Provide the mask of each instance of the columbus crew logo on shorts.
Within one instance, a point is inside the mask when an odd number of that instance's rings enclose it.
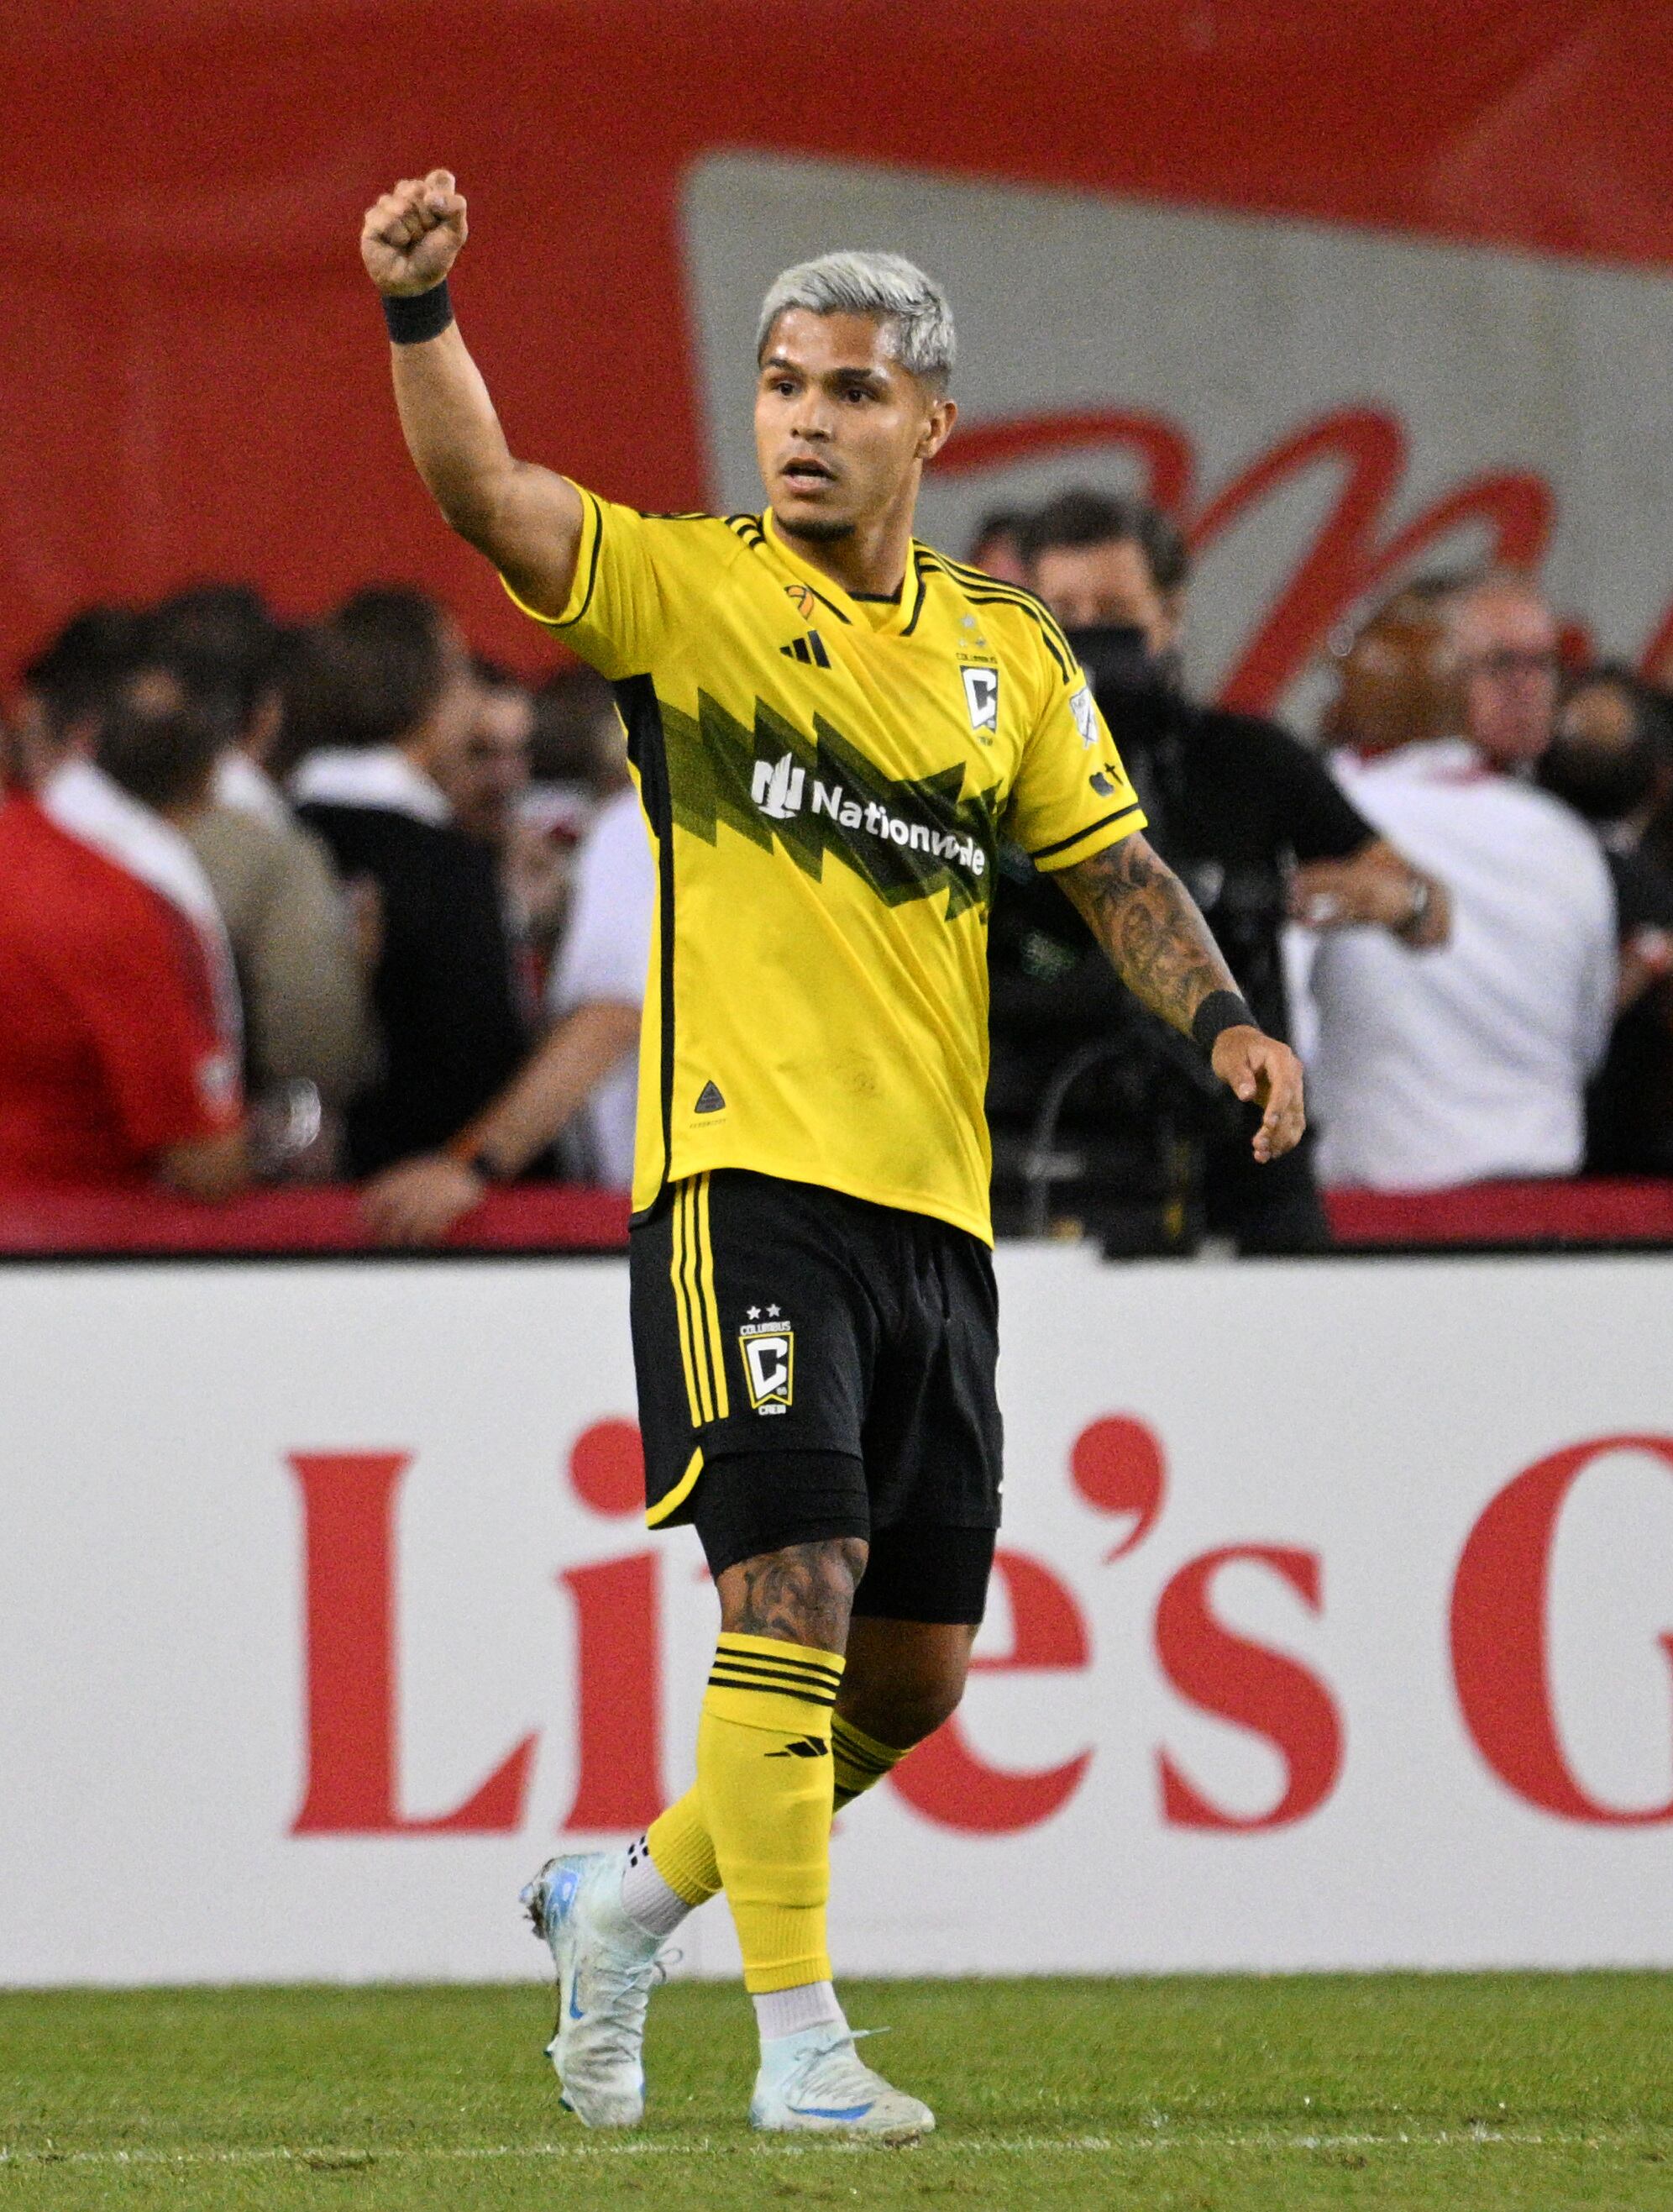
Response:
[[[793,1387],[794,1334],[777,1305],[749,1307],[748,1322],[739,1330],[739,1344],[753,1411],[764,1415],[783,1414],[791,1407]]]

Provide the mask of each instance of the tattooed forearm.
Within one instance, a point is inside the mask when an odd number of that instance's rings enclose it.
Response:
[[[775,1638],[839,1653],[845,1648],[853,1595],[865,1567],[869,1547],[859,1539],[834,1539],[787,1547],[775,1553],[756,1556],[724,1571],[718,1580],[724,1632]]]
[[[1210,993],[1238,989],[1202,915],[1182,883],[1138,834],[1060,873],[1058,879],[1087,921],[1129,988],[1152,1011],[1182,1032],[1189,1033],[1195,1010]]]

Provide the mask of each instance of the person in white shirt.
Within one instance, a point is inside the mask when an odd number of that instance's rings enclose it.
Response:
[[[556,1024],[517,1077],[444,1152],[400,1163],[374,1180],[363,1196],[367,1218],[382,1242],[415,1246],[437,1242],[498,1182],[512,1178],[561,1133],[576,1179],[623,1192],[631,1186],[637,1098],[636,1052],[655,905],[654,866],[637,793],[626,787],[603,804],[579,853],[567,930],[550,984],[549,1003]]]
[[[1616,916],[1610,877],[1593,837],[1570,811],[1524,778],[1551,738],[1558,676],[1556,623],[1535,586],[1519,577],[1490,574],[1458,586],[1403,592],[1367,625],[1355,649],[1385,655],[1394,628],[1421,633],[1426,611],[1440,684],[1451,694],[1464,732],[1371,747],[1336,714],[1336,733],[1354,741],[1331,763],[1350,801],[1415,866],[1441,878],[1452,894],[1451,941],[1415,958],[1373,930],[1348,929],[1318,940],[1309,978],[1315,1024],[1309,1081],[1319,1131],[1318,1168],[1324,1184],[1421,1192],[1490,1179],[1569,1176],[1584,1158],[1584,1088],[1607,1047],[1617,990]]]

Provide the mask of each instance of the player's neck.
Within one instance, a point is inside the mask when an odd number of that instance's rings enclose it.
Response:
[[[775,526],[783,544],[809,566],[840,586],[850,596],[874,599],[894,598],[903,586],[912,538],[912,508],[909,506],[858,524],[849,534],[834,539],[809,539],[786,529],[774,514]]]

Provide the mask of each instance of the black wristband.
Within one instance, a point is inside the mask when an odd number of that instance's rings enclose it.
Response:
[[[1241,996],[1229,990],[1213,991],[1199,1004],[1191,1022],[1192,1038],[1205,1054],[1211,1054],[1214,1044],[1221,1032],[1234,1026],[1245,1025],[1259,1028],[1251,1010]]]
[[[391,341],[397,346],[421,343],[440,335],[454,320],[446,278],[422,293],[408,295],[384,295],[382,305]]]

